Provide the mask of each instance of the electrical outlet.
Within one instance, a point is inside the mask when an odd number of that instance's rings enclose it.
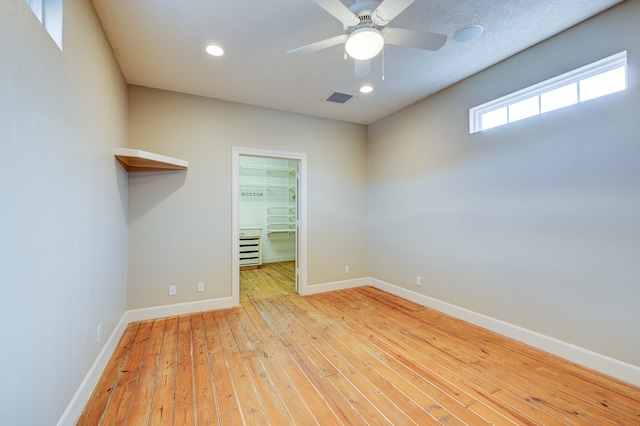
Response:
[[[416,286],[420,286],[419,287],[422,285],[421,278],[420,276],[416,276]]]
[[[102,330],[101,325],[102,324],[98,325],[96,335],[96,341],[99,342],[101,341],[102,334]]]
[[[198,282],[197,287],[197,292],[204,292],[204,282]]]
[[[350,267],[349,265],[345,265],[344,270],[346,274],[350,273]]]
[[[176,287],[175,285],[171,285],[170,287],[169,285],[169,296],[175,296],[176,294]]]

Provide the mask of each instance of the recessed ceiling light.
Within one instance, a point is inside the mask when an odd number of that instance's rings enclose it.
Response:
[[[373,87],[368,85],[367,85],[360,87],[360,92],[363,93],[369,93],[373,91]]]
[[[206,47],[207,54],[208,53],[213,56],[221,56],[224,54],[224,50],[220,47],[215,45],[210,45]]]
[[[457,42],[468,42],[476,39],[482,34],[484,29],[481,25],[468,25],[457,30],[453,35],[453,39]]]

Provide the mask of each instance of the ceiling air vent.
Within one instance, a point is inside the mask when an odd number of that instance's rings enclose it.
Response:
[[[325,101],[330,102],[336,103],[343,104],[349,101],[354,95],[347,94],[338,92],[334,92],[326,98]]]

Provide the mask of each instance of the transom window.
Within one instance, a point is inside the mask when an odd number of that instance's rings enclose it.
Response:
[[[478,132],[582,102],[626,89],[627,85],[626,78],[627,52],[625,51],[553,78],[470,109],[470,133]]]
[[[26,2],[60,49],[62,49],[62,37],[63,5],[62,0],[26,0]]]

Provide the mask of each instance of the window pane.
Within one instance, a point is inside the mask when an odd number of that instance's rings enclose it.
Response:
[[[513,104],[509,105],[509,122],[512,122],[540,114],[539,113],[539,96],[535,96],[524,100],[517,102]]]
[[[577,92],[577,83],[571,83],[569,85],[541,94],[541,113],[547,112],[574,104],[578,103]]]
[[[482,130],[486,130],[495,127],[503,125],[507,123],[507,107],[502,107],[502,108],[482,114],[481,119]]]
[[[580,81],[580,101],[585,101],[619,91],[626,89],[626,78],[625,67],[620,67],[613,70],[602,73]]]
[[[43,7],[42,0],[26,0],[27,3],[32,10],[33,12],[38,18],[42,23],[43,19]]]
[[[48,32],[61,50],[62,48],[62,30],[63,8],[62,0],[44,0],[44,17],[43,24]]]

